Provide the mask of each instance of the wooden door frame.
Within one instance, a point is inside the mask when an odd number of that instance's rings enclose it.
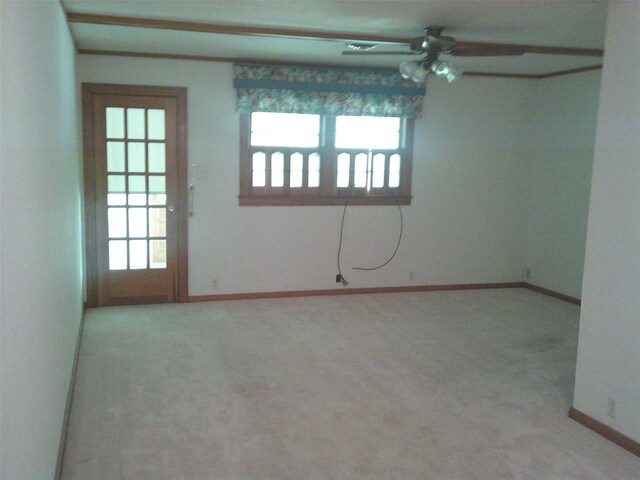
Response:
[[[97,241],[95,211],[96,203],[94,146],[95,148],[93,99],[94,95],[122,95],[168,97],[175,98],[177,106],[177,210],[177,294],[176,301],[182,303],[189,301],[188,277],[188,174],[187,151],[187,89],[183,87],[166,87],[114,84],[82,83],[82,113],[83,147],[85,245],[86,287],[87,307],[98,307],[98,286]]]

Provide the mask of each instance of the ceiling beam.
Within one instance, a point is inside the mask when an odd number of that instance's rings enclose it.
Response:
[[[81,55],[115,56],[149,58],[199,61],[241,64],[254,64],[286,66],[297,66],[308,67],[313,66],[318,67],[318,63],[311,64],[307,62],[293,61],[284,61],[276,59],[257,58],[222,57],[201,55],[179,54],[173,54],[150,52],[128,51],[99,50],[91,49],[78,49],[77,53]],[[358,70],[366,70],[379,71],[383,70],[396,72],[398,68],[385,67],[363,66],[357,66]],[[348,68],[353,66],[348,64],[334,63],[326,64],[322,63],[327,67]]]
[[[362,42],[410,45],[413,38],[392,37],[346,32],[334,32],[255,26],[208,23],[121,16],[91,14],[67,12],[67,21],[75,23],[80,23],[160,29],[221,34],[234,35],[280,37],[314,40],[327,40],[349,42]],[[603,50],[565,47],[507,44],[478,42],[458,41],[457,46],[465,48],[490,48],[513,47],[524,48],[526,53],[552,55],[593,56],[603,56]]]
[[[367,42],[401,44],[410,44],[411,39],[396,37],[382,37],[373,35],[281,28],[241,25],[235,25],[155,19],[144,18],[67,12],[68,22],[149,28],[234,35],[281,37],[314,40],[330,40],[350,42]]]

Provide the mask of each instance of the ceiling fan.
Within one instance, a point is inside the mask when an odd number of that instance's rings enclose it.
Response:
[[[343,55],[417,55],[423,57],[419,60],[411,60],[400,63],[399,68],[400,73],[404,78],[412,80],[417,83],[423,82],[429,73],[433,73],[437,76],[445,78],[451,83],[462,74],[462,70],[448,61],[439,59],[441,54],[466,57],[475,56],[512,56],[523,55],[527,52],[526,46],[490,44],[457,44],[456,40],[452,37],[441,35],[443,28],[431,26],[425,29],[425,35],[413,38],[407,45],[410,50],[398,51],[374,50],[381,44],[373,43],[351,43],[347,45],[348,50],[342,52]]]

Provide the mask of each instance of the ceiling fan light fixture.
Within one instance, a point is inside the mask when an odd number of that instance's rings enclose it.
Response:
[[[400,73],[403,78],[411,80],[417,83],[421,83],[424,82],[427,76],[431,71],[430,67],[430,63],[426,60],[412,60],[400,63],[399,69]]]
[[[413,79],[413,76],[420,67],[422,63],[417,60],[411,60],[400,63],[399,67],[399,71],[402,77],[406,79]]]
[[[421,83],[425,81],[426,78],[430,71],[429,67],[425,62],[421,62],[411,77],[411,81],[412,80],[417,83]]]
[[[448,81],[450,83],[459,78],[462,73],[462,69],[456,67],[448,61],[436,60],[431,66],[431,70],[435,75],[439,77],[446,78]]]
[[[463,73],[462,69],[458,67],[452,66],[452,67],[449,72],[445,77],[448,81],[450,83],[454,81],[460,77]]]

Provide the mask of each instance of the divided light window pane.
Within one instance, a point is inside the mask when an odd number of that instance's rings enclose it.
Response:
[[[354,187],[359,188],[363,188],[367,186],[367,176],[368,154],[361,153],[356,155],[354,167]]]
[[[265,186],[266,176],[265,172],[266,166],[266,154],[263,152],[257,152],[253,154],[252,163],[252,186],[263,187]]]
[[[251,114],[251,132],[250,145],[255,146],[307,147],[312,148],[319,146],[320,130],[320,116],[311,114],[297,114],[262,112],[255,112]]]
[[[308,187],[319,187],[320,183],[320,157],[318,153],[311,153],[308,158]]]
[[[130,139],[145,139],[145,110],[138,108],[127,108],[127,137]]]
[[[148,199],[149,205],[166,205],[166,194],[149,194]]]
[[[108,175],[108,193],[125,193],[125,175]]]
[[[147,240],[129,240],[129,263],[130,269],[147,269]]]
[[[166,268],[166,240],[150,240],[150,268]]]
[[[295,188],[302,187],[303,181],[303,155],[297,151],[296,153],[292,154],[290,158],[290,187]]]
[[[128,171],[133,172],[140,173],[145,172],[145,143],[139,142],[128,142]]]
[[[127,269],[127,240],[109,240],[109,270],[123,270]]]
[[[108,208],[108,234],[109,238],[119,238],[127,236],[126,208]]]
[[[382,154],[376,154],[373,159],[372,187],[376,188],[380,188],[384,186],[384,181],[385,171],[384,173],[385,165],[385,156]]]
[[[128,175],[128,185],[130,193],[146,193],[146,177],[143,175]]]
[[[128,224],[130,237],[138,237],[138,238],[147,236],[147,208],[128,208],[128,218],[129,222]]]
[[[157,237],[166,237],[166,208],[151,208],[148,210],[149,222],[150,236]]]
[[[150,109],[147,111],[148,121],[148,139],[153,140],[165,140],[165,114],[164,110],[156,109]]]
[[[336,138],[335,143],[337,148],[372,149],[398,149],[400,136],[400,118],[396,117],[377,117],[355,116],[336,116]]]
[[[350,155],[346,153],[340,153],[337,158],[337,187],[342,188],[349,186],[350,174]]]
[[[135,205],[142,206],[146,205],[147,195],[142,193],[134,193],[128,195],[128,204],[131,205]]]
[[[148,143],[148,171],[152,173],[165,173],[165,143]]]
[[[388,187],[394,188],[398,187],[400,183],[400,155],[395,154],[390,157],[389,166],[389,178],[388,183],[389,183]]]
[[[120,206],[126,205],[126,194],[120,193],[108,193],[107,196],[107,205],[112,206],[113,206],[122,205]]]
[[[109,141],[106,143],[107,149],[107,168],[109,172],[125,172],[125,142],[119,142]]]
[[[274,152],[271,157],[271,187],[282,187],[284,184],[284,154],[281,152]]]
[[[106,107],[106,134],[107,138],[116,138],[120,139],[124,138],[124,108],[116,107]]]
[[[155,193],[164,194],[166,191],[166,187],[165,176],[156,175],[154,176],[149,176],[149,193]]]

